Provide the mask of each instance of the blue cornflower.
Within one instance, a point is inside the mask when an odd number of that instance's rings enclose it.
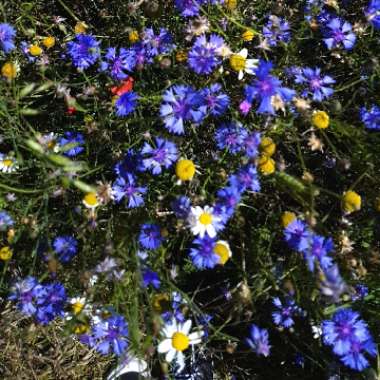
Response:
[[[114,169],[117,175],[122,177],[126,179],[130,176],[136,176],[138,172],[143,172],[145,169],[142,162],[142,157],[140,152],[136,153],[133,149],[129,149],[125,155],[123,159],[116,164]]]
[[[143,33],[142,40],[143,45],[151,58],[161,54],[169,54],[175,48],[175,44],[173,44],[173,40],[172,36],[169,31],[165,28],[160,28],[160,32],[156,35],[153,28],[146,28]]]
[[[59,236],[54,239],[53,244],[54,251],[55,251],[57,255],[59,260],[63,263],[67,263],[68,262],[77,254],[78,246],[78,242],[74,237],[67,235],[63,235],[65,236]]]
[[[328,86],[335,83],[335,81],[332,77],[327,75],[323,76],[321,74],[321,69],[317,67],[313,69],[308,67],[307,67],[300,70],[300,73],[295,75],[295,82],[298,84],[304,84],[306,87],[302,93],[302,96],[306,97],[311,95],[313,100],[320,102],[329,97],[334,93],[334,90]]]
[[[252,324],[250,330],[250,335],[246,340],[247,343],[251,348],[257,355],[262,355],[266,357],[270,354],[270,349],[268,333],[267,329],[262,329],[257,326],[258,325]]]
[[[258,154],[259,148],[259,146],[261,142],[261,134],[258,132],[252,132],[245,137],[244,142],[244,147],[246,156],[250,158],[256,158]]]
[[[198,74],[208,74],[212,73],[217,66],[221,64],[221,58],[218,54],[219,49],[225,44],[224,39],[216,34],[212,34],[208,41],[206,36],[204,35],[199,36],[195,41],[192,48],[188,54],[188,62],[189,66],[192,70]]]
[[[65,132],[63,137],[61,137],[58,141],[59,150],[63,152],[64,155],[71,157],[73,157],[79,154],[84,151],[84,147],[82,146],[85,142],[83,134],[77,132],[67,131],[69,132]]]
[[[119,315],[113,315],[107,319],[103,319],[94,326],[92,330],[93,345],[98,352],[104,355],[112,353],[120,357],[126,350],[128,346],[128,325],[123,316]]]
[[[369,292],[368,287],[363,284],[356,284],[354,288],[355,292],[351,297],[352,300],[355,301],[362,300],[366,297],[368,296]]]
[[[105,57],[105,61],[101,61],[101,71],[109,71],[112,77],[117,80],[123,80],[128,78],[128,74],[125,72],[132,72],[136,64],[136,62],[134,54],[130,54],[129,50],[121,47],[118,55],[116,48],[111,47],[107,51]]]
[[[124,117],[128,115],[134,111],[136,107],[136,102],[138,98],[138,96],[135,92],[131,91],[123,93],[121,96],[120,95],[116,101],[115,105],[116,109],[116,115],[120,117]]]
[[[169,168],[176,161],[178,157],[178,153],[176,145],[172,142],[163,138],[157,137],[155,139],[155,147],[153,147],[148,143],[146,141],[141,151],[141,155],[143,156],[143,164],[146,169],[150,171],[155,175],[161,174],[163,168]]]
[[[296,219],[287,226],[284,231],[285,240],[291,248],[299,252],[304,252],[308,249],[310,240],[310,231],[305,223],[297,219]]]
[[[380,107],[376,105],[372,105],[371,108],[367,109],[368,108],[362,107],[360,110],[360,114],[361,120],[367,129],[374,130],[380,130]]]
[[[232,217],[241,199],[241,192],[238,187],[234,186],[230,186],[219,189],[217,192],[216,205],[218,210],[222,210],[222,212],[227,220]]]
[[[93,36],[85,34],[77,34],[75,37],[75,41],[71,41],[67,43],[67,49],[75,67],[81,70],[86,69],[92,65],[97,61],[100,56],[100,47],[99,49],[100,42],[96,40]]]
[[[183,219],[187,219],[189,215],[191,207],[191,201],[189,197],[182,195],[184,196],[179,196],[171,203],[171,207],[175,214],[177,218]]]
[[[135,179],[132,175],[128,175],[121,177],[121,176],[117,178],[112,187],[112,194],[116,202],[119,203],[122,199],[126,199],[128,208],[135,208],[143,205],[144,203],[143,195],[147,192],[147,187],[138,186]]]
[[[368,5],[364,12],[369,22],[373,25],[375,29],[380,29],[380,0],[371,0]]]
[[[208,87],[204,88],[200,90],[200,94],[202,98],[202,103],[206,105],[206,113],[215,116],[220,116],[224,114],[229,106],[230,102],[230,99],[228,95],[222,92],[222,87],[219,83],[215,83]]]
[[[235,154],[241,152],[244,148],[244,144],[245,140],[248,136],[247,130],[239,123],[230,122],[232,123],[227,123],[223,124],[216,130],[215,137],[216,142],[218,148],[222,150],[227,149],[230,153]]]
[[[43,291],[39,295],[37,299],[37,303],[38,307],[36,315],[36,319],[40,324],[46,325],[57,317],[62,317],[64,314],[64,309],[67,299],[66,291],[63,285],[59,283],[50,283],[52,284],[43,285]]]
[[[1,23],[0,26],[0,46],[3,51],[7,54],[15,48],[14,39],[16,35],[16,32],[14,28],[9,24],[5,23]]]
[[[161,283],[158,275],[156,272],[149,269],[144,269],[142,274],[143,278],[143,285],[146,289],[149,285],[152,285],[155,289],[159,289]]]
[[[188,121],[191,122],[200,123],[205,116],[205,110],[201,110],[199,107],[199,93],[189,86],[181,85],[174,85],[163,94],[163,101],[160,107],[160,114],[163,119],[166,129],[170,132],[176,134],[184,134],[184,122]]]
[[[256,99],[260,104],[257,110],[258,113],[263,113],[276,114],[272,102],[275,96],[280,98],[282,102],[289,102],[294,96],[296,91],[282,86],[282,82],[276,77],[270,74],[273,67],[272,63],[268,61],[260,60],[259,66],[255,71],[256,77],[251,84],[245,87],[246,102],[252,103]]]
[[[327,255],[334,249],[334,245],[332,239],[321,236],[315,234],[311,234],[309,238],[309,246],[303,251],[304,257],[307,263],[309,270],[313,272],[315,267],[315,261],[317,260],[322,268],[327,268],[332,265],[332,258]]]
[[[324,38],[323,40],[326,45],[328,49],[339,48],[343,46],[346,50],[352,49],[355,44],[356,40],[356,35],[352,31],[352,27],[350,23],[339,18],[335,17],[335,18],[330,19],[323,30]]]
[[[351,350],[347,354],[342,356],[341,360],[345,365],[354,370],[361,371],[369,366],[369,363],[367,359],[364,355],[366,353],[372,357],[376,357],[378,352],[377,351],[377,347],[375,343],[372,338],[371,338],[363,342],[356,341],[352,342],[351,346]]]
[[[331,299],[335,302],[339,301],[341,295],[345,292],[347,288],[346,284],[341,276],[338,265],[334,264],[324,268],[320,271],[320,281],[319,286],[322,294]]]
[[[196,238],[193,242],[194,247],[190,249],[190,257],[194,266],[199,269],[209,269],[213,268],[220,262],[220,258],[214,251],[215,246],[216,242],[213,238],[210,238],[207,234],[202,238]]]
[[[24,279],[21,279],[18,281],[11,287],[10,294],[8,297],[9,300],[16,301],[16,307],[24,314],[28,316],[33,316],[37,311],[37,298],[41,291],[42,291],[42,287],[37,280],[37,279],[31,276],[29,276]]]
[[[317,15],[321,12],[323,7],[325,4],[325,0],[306,0],[306,3],[304,11],[305,15],[305,19],[309,21],[312,19],[313,15]]]
[[[150,223],[146,223],[141,226],[141,229],[139,237],[139,242],[144,248],[149,249],[156,249],[162,244],[163,238],[160,227],[158,225]]]
[[[0,213],[0,231],[5,231],[10,227],[14,225],[14,221],[7,211],[1,210]]]
[[[287,328],[291,327],[295,323],[293,318],[298,315],[302,314],[302,310],[295,303],[294,299],[290,297],[286,297],[283,303],[278,297],[273,298],[273,303],[276,309],[272,314],[273,322],[278,326],[282,327]]]
[[[200,6],[208,0],[175,0],[175,5],[176,7],[183,17],[190,17],[199,15],[200,10]]]
[[[237,173],[230,176],[228,180],[229,184],[233,187],[238,189],[238,191],[243,192],[247,190],[251,191],[256,192],[260,191],[260,184],[258,175],[256,167],[252,164],[248,164],[241,168]]]
[[[270,15],[267,24],[263,28],[263,34],[264,38],[268,41],[269,46],[277,46],[277,43],[280,42],[288,43],[290,40],[290,26],[288,22],[284,19],[278,17],[274,15]]]

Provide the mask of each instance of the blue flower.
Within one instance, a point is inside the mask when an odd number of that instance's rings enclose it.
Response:
[[[231,154],[236,154],[240,152],[244,149],[244,145],[245,139],[249,136],[247,131],[240,123],[236,123],[230,122],[232,123],[227,123],[223,124],[216,130],[215,137],[216,142],[218,148],[222,150],[227,149]]]
[[[246,102],[252,103],[256,99],[260,104],[257,113],[264,113],[275,114],[275,111],[272,102],[274,96],[278,97],[284,102],[288,102],[295,96],[295,91],[282,86],[282,82],[276,77],[269,74],[274,65],[270,62],[260,60],[259,67],[255,70],[256,78],[252,83],[252,84],[245,87]]]
[[[263,28],[263,35],[268,42],[271,47],[277,46],[277,43],[280,42],[288,43],[290,40],[290,27],[288,22],[284,19],[278,17],[274,15],[270,15],[267,24]]]
[[[375,29],[380,29],[380,0],[371,0],[368,5],[364,12],[369,22],[373,25]]]
[[[138,98],[138,95],[132,91],[131,91],[123,93],[121,96],[120,95],[116,101],[115,105],[116,109],[116,115],[120,117],[124,117],[128,115],[134,111],[136,107],[136,102]]]
[[[252,132],[245,137],[244,142],[244,147],[246,156],[250,158],[256,158],[258,154],[259,144],[260,146],[261,140],[261,134],[258,132]]]
[[[204,2],[205,4],[205,0],[175,0],[175,5],[183,17],[190,17],[199,15],[200,7]]]
[[[166,128],[169,132],[180,135],[184,133],[184,122],[189,121],[189,122],[200,123],[205,116],[205,109],[199,109],[199,94],[190,87],[183,85],[174,85],[163,94],[163,101],[160,107],[160,114],[163,119]]]
[[[320,102],[329,97],[334,93],[334,90],[328,86],[335,83],[335,80],[331,77],[327,75],[323,76],[321,74],[321,69],[317,67],[313,69],[308,67],[307,67],[300,70],[299,74],[296,74],[295,82],[298,84],[305,84],[306,87],[302,93],[302,96],[308,97],[306,96],[312,95],[312,100]]]
[[[215,116],[220,116],[224,114],[228,108],[230,103],[230,99],[228,95],[222,92],[221,93],[222,87],[219,83],[216,83],[199,91],[202,98],[202,102],[206,107],[206,113]]]
[[[14,221],[7,211],[1,210],[0,213],[0,231],[5,231],[10,227],[14,225]]]
[[[293,318],[298,315],[302,314],[302,310],[296,305],[294,299],[290,297],[286,297],[283,303],[278,297],[273,298],[273,303],[276,309],[272,314],[273,322],[278,326],[282,327],[287,328],[291,327],[295,323]]]
[[[352,31],[352,27],[350,23],[339,18],[335,17],[335,18],[330,19],[323,30],[324,36],[325,37],[323,40],[326,45],[328,49],[339,48],[343,46],[346,50],[352,49],[355,44],[356,40],[356,35]]]
[[[309,246],[303,251],[305,259],[307,263],[309,270],[313,272],[316,260],[318,261],[322,268],[327,268],[333,264],[332,258],[327,255],[334,249],[333,242],[331,238],[325,238],[321,236],[315,234],[311,234],[309,238]]]
[[[57,255],[59,260],[63,263],[66,263],[70,261],[77,253],[78,247],[78,243],[77,241],[74,237],[67,235],[63,236],[59,236],[54,239],[53,244],[54,251],[55,251]]]
[[[190,249],[190,257],[195,267],[199,269],[209,269],[213,268],[220,262],[220,258],[214,251],[214,249],[216,242],[213,238],[210,238],[207,234],[202,238],[196,238],[193,242],[194,247]]]
[[[192,48],[188,54],[188,63],[191,69],[198,74],[208,74],[212,73],[217,66],[221,64],[221,58],[218,54],[218,50],[225,44],[223,38],[215,34],[211,34],[208,42],[206,35],[202,35],[197,38]]]
[[[357,284],[354,288],[355,292],[351,297],[352,300],[355,301],[362,300],[366,297],[368,296],[369,292],[368,287],[363,284]]]
[[[269,344],[269,340],[268,333],[267,329],[262,329],[257,326],[258,325],[252,324],[250,330],[250,335],[246,340],[247,343],[251,348],[257,355],[262,355],[266,357],[269,356],[271,347]]]
[[[258,176],[256,167],[252,164],[248,164],[240,169],[237,173],[230,176],[228,180],[230,186],[237,188],[241,192],[248,190],[255,192],[260,191],[260,184]]]
[[[124,80],[128,78],[126,71],[132,72],[136,64],[136,62],[134,54],[130,54],[130,52],[124,48],[120,48],[119,56],[117,53],[116,48],[109,48],[105,56],[105,60],[101,64],[101,70],[104,71],[108,70],[113,78],[117,80]]]
[[[156,35],[153,28],[146,28],[143,33],[142,42],[144,47],[147,51],[150,57],[154,57],[161,54],[169,54],[175,47],[172,41],[172,37],[169,31],[164,28],[160,28],[160,32]]]
[[[68,52],[72,60],[75,67],[81,70],[86,69],[92,65],[97,61],[100,56],[100,47],[99,49],[100,42],[96,40],[93,36],[85,34],[77,34],[75,37],[75,41],[71,41],[67,43]]]
[[[112,193],[116,202],[119,203],[122,199],[126,199],[128,208],[135,208],[140,206],[144,204],[143,195],[147,192],[147,187],[142,187],[137,185],[135,178],[131,175],[127,175],[122,177],[121,176],[117,178],[112,187]]]
[[[5,23],[1,23],[0,26],[0,46],[3,51],[7,54],[15,48],[14,40],[16,33],[15,29],[9,24]]]
[[[161,245],[163,240],[163,236],[161,234],[161,230],[159,226],[155,224],[150,223],[146,223],[141,226],[141,229],[139,237],[139,242],[142,246],[143,247],[147,249],[156,249]]]
[[[143,285],[146,289],[149,285],[152,285],[155,289],[159,289],[161,283],[159,277],[157,273],[149,269],[144,269],[142,274],[143,278]]]
[[[84,138],[82,134],[77,132],[67,131],[69,132],[65,132],[63,137],[62,137],[58,140],[58,144],[60,151],[62,151],[64,155],[71,157],[73,157],[79,154],[84,151],[84,147],[82,146],[85,142]]]
[[[376,105],[372,105],[370,109],[363,107],[360,110],[360,114],[361,120],[367,129],[374,130],[380,130],[380,107]]]
[[[241,197],[241,192],[238,187],[234,186],[229,186],[218,190],[217,194],[216,203],[217,207],[215,208],[218,210],[222,210],[222,214],[224,215],[224,222],[232,217],[240,201]]]
[[[341,294],[345,292],[347,288],[346,284],[341,276],[338,265],[334,264],[332,265],[321,269],[320,276],[321,280],[319,286],[322,294],[329,298],[334,302],[338,302]]]
[[[310,232],[306,224],[300,220],[296,219],[287,226],[284,231],[285,240],[291,248],[299,252],[304,252],[309,246],[310,236]]]
[[[145,169],[142,162],[142,157],[140,153],[136,153],[133,149],[129,149],[123,159],[116,164],[114,169],[117,175],[122,177],[126,179],[130,176],[136,176],[138,172],[143,172]]]
[[[163,167],[167,169],[176,161],[178,157],[178,153],[176,145],[172,142],[168,140],[159,137],[155,137],[155,148],[145,141],[145,143],[141,151],[141,155],[143,156],[143,164],[146,169],[151,171],[155,175],[161,174]]]
[[[186,196],[179,196],[171,203],[171,207],[175,214],[177,218],[183,219],[187,219],[189,215],[191,207],[191,199]]]

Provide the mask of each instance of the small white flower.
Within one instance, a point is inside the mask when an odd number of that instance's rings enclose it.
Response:
[[[231,66],[234,70],[238,72],[238,79],[241,80],[243,79],[245,73],[252,75],[254,75],[254,71],[257,67],[259,60],[257,59],[247,59],[248,54],[248,50],[244,47],[239,53],[231,55],[230,60]]]
[[[16,160],[13,157],[4,155],[5,154],[0,154],[0,171],[4,173],[11,173],[17,170],[18,169],[18,165]]]
[[[208,206],[202,208],[199,206],[191,207],[191,210],[189,214],[188,220],[191,230],[194,235],[199,235],[202,239],[206,233],[212,238],[216,236],[217,230],[219,230],[221,226],[221,218],[213,213],[213,208]]]
[[[199,344],[204,333],[201,329],[190,334],[192,323],[190,319],[181,324],[174,319],[165,325],[162,331],[163,340],[158,344],[158,352],[165,354],[165,360],[170,364],[174,359],[179,367],[180,372],[185,366],[185,360],[183,352],[191,345]]]

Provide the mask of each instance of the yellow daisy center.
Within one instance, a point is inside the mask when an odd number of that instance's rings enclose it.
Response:
[[[36,45],[31,45],[29,48],[29,53],[33,56],[38,56],[42,54],[42,50],[40,46]]]
[[[76,302],[71,305],[73,313],[76,315],[80,313],[83,309],[84,308],[84,304],[79,301]]]
[[[186,350],[189,346],[189,344],[190,342],[188,337],[184,334],[180,332],[177,332],[173,334],[172,339],[172,346],[178,351],[182,351]]]
[[[252,41],[252,38],[253,40],[255,34],[254,33],[252,30],[248,30],[246,31],[242,34],[242,37],[245,42],[246,41]]]
[[[13,163],[13,161],[9,159],[6,159],[2,161],[3,165],[7,167],[11,167]]]
[[[96,207],[98,205],[98,201],[97,194],[93,192],[91,193],[86,194],[84,198],[83,199],[84,203],[89,207]]]
[[[199,222],[204,225],[208,225],[211,224],[212,220],[212,215],[208,213],[205,212],[203,213],[199,216]]]
[[[179,179],[183,181],[188,181],[192,179],[195,173],[195,167],[194,163],[190,160],[183,159],[183,160],[178,161],[176,165],[176,174]]]
[[[220,259],[220,264],[224,265],[228,260],[230,256],[228,247],[224,244],[222,243],[217,243],[214,248],[214,253],[218,255]]]
[[[361,209],[361,199],[360,195],[353,191],[347,191],[343,196],[343,209],[346,213],[350,213]]]
[[[232,54],[230,58],[230,65],[232,69],[238,72],[245,69],[246,65],[246,58],[238,54]]]

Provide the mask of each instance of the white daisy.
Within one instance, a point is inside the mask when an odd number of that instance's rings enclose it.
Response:
[[[219,263],[222,265],[224,265],[229,259],[232,255],[232,252],[228,243],[228,242],[222,240],[218,240],[220,241],[217,241],[214,247],[214,253],[218,255],[219,257]]]
[[[254,74],[254,69],[257,68],[259,60],[257,59],[247,59],[248,54],[248,50],[244,47],[240,52],[236,54],[232,54],[230,57],[230,65],[232,69],[238,72],[238,78],[239,80],[243,79],[245,73],[252,75]]]
[[[199,206],[191,207],[189,215],[188,220],[191,230],[194,235],[199,235],[202,239],[206,233],[212,238],[216,236],[218,230],[220,230],[222,225],[221,222],[221,218],[213,213],[213,208],[208,206],[202,208]]]
[[[11,173],[17,170],[18,169],[18,165],[16,160],[13,157],[4,155],[5,154],[0,154],[0,171],[4,173]]]
[[[85,206],[90,209],[94,209],[99,206],[100,203],[96,192],[90,192],[85,195],[82,201]]]
[[[162,330],[162,334],[164,338],[158,345],[158,352],[165,354],[165,359],[169,364],[175,359],[180,371],[185,367],[185,358],[183,352],[191,345],[199,344],[204,333],[200,330],[190,333],[192,323],[190,319],[181,324],[174,319],[171,322],[166,324]]]

